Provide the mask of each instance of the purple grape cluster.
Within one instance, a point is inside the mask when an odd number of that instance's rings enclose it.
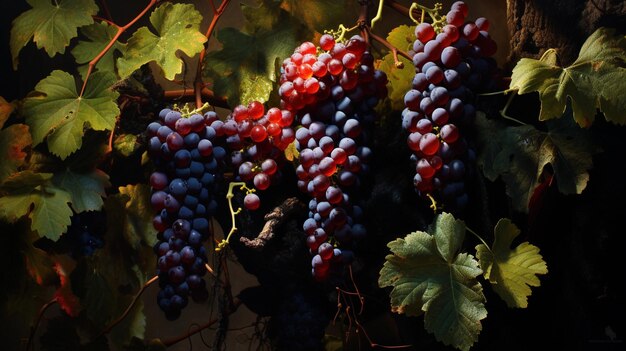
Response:
[[[86,212],[76,213],[71,217],[71,224],[63,235],[59,243],[68,248],[74,258],[78,258],[86,256],[90,256],[94,254],[96,250],[104,247],[104,237],[106,230],[106,215],[104,211],[84,211]]]
[[[309,203],[309,217],[303,224],[308,246],[312,254],[312,273],[315,279],[324,280],[328,278],[334,266],[342,269],[351,256],[351,252],[345,252],[352,240],[364,237],[366,230],[360,222],[363,210],[350,198],[358,191],[360,175],[366,171],[372,152],[368,145],[369,138],[368,134],[376,119],[374,108],[386,93],[387,78],[383,72],[373,69],[374,58],[366,49],[366,42],[359,36],[354,36],[346,43],[336,43],[332,36],[326,34],[321,37],[319,49],[309,42],[302,43],[290,58],[283,61],[280,92],[282,106],[295,114],[301,127],[295,132],[296,147],[300,154],[296,174],[298,178],[298,189],[312,197]],[[337,247],[330,243],[334,241]]]
[[[202,277],[206,272],[207,257],[203,244],[209,236],[209,219],[216,213],[217,203],[213,196],[226,153],[224,147],[214,144],[218,136],[213,124],[219,121],[215,112],[209,112],[204,115],[196,114],[184,117],[180,111],[165,108],[159,112],[159,120],[149,124],[147,128],[149,154],[156,168],[149,178],[152,189],[151,203],[156,215],[153,220],[153,226],[159,231],[154,249],[158,256],[157,267],[161,289],[157,297],[159,306],[170,320],[178,318],[182,310],[188,303],[189,296],[197,302],[205,301],[209,295]]]
[[[488,35],[489,21],[481,17],[472,22],[465,22],[469,7],[462,1],[456,1],[446,16],[447,25],[437,29],[428,23],[422,23],[416,26],[415,31],[416,39],[411,53],[416,70],[411,89],[404,96],[405,109],[402,113],[402,127],[409,132],[407,143],[413,153],[412,158],[415,164],[414,186],[423,195],[434,195],[450,211],[463,210],[468,202],[468,196],[465,190],[466,162],[474,157],[463,134],[463,128],[467,127],[474,119],[476,110],[473,104],[474,94],[493,82],[492,76],[497,67],[494,60],[490,58],[496,51],[496,44]]]

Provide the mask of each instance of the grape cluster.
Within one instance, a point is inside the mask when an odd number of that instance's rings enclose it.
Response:
[[[106,229],[106,214],[102,211],[87,211],[74,214],[71,219],[71,224],[68,228],[67,232],[63,234],[61,244],[66,245],[74,258],[93,255],[97,249],[104,247],[104,236]]]
[[[365,236],[365,227],[359,223],[363,211],[351,198],[357,191],[360,181],[358,177],[366,171],[372,151],[367,145],[372,136],[368,134],[376,119],[374,109],[381,97],[385,96],[387,79],[384,73],[373,68],[374,58],[366,49],[366,42],[359,36],[354,36],[345,43],[337,42],[331,35],[325,34],[320,39],[320,48],[309,42],[302,43],[282,64],[280,94],[282,107],[296,114],[297,120],[301,126],[295,133],[296,147],[300,154],[296,174],[298,178],[298,189],[312,197],[309,203],[309,217],[303,224],[309,249],[314,256],[312,260],[312,274],[318,280],[327,280],[333,266],[342,267],[352,254],[334,246],[330,243],[332,237],[339,246],[348,247],[352,239],[357,239]],[[333,265],[336,261],[341,265]]]
[[[149,124],[147,128],[149,154],[155,166],[155,170],[149,178],[152,189],[151,205],[157,214],[153,220],[153,225],[158,231],[158,241],[153,249],[158,256],[157,266],[161,290],[158,295],[158,304],[169,320],[176,319],[187,304],[189,295],[196,303],[208,299],[208,292],[202,277],[206,272],[205,265],[207,261],[206,253],[203,243],[209,236],[209,218],[217,211],[217,203],[213,196],[226,154],[224,147],[215,144],[218,135],[214,126],[219,120],[214,112],[184,116],[178,110],[162,109],[159,114],[159,120]]]
[[[295,117],[290,111],[272,107],[266,112],[263,104],[257,101],[252,101],[246,106],[240,105],[234,108],[232,112],[223,123],[218,123],[216,130],[218,135],[225,134],[227,147],[231,150],[230,161],[240,180],[253,183],[254,187],[259,190],[265,190],[280,177],[280,165],[284,160],[283,153],[287,146],[293,142],[295,135],[292,126]],[[260,205],[260,199],[255,193],[248,193],[244,199],[244,206],[250,210],[256,210]]]
[[[409,132],[407,143],[413,153],[412,158],[415,163],[415,172],[414,183],[416,190],[425,195],[438,194],[449,210],[461,210],[467,205],[468,197],[465,191],[466,162],[474,157],[462,132],[475,118],[475,108],[473,104],[474,93],[489,86],[496,67],[495,61],[489,57],[496,52],[496,45],[487,32],[489,25],[488,20],[481,17],[472,22],[465,22],[469,8],[463,1],[457,1],[451,7],[445,18],[447,24],[443,26],[434,26],[428,23],[422,23],[416,26],[415,31],[416,39],[413,46],[413,61],[417,72],[412,82],[412,88],[404,96],[405,109],[402,113],[402,127]]]

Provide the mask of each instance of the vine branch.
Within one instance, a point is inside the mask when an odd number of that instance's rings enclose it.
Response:
[[[263,228],[255,239],[251,239],[242,236],[240,240],[246,247],[257,250],[261,250],[269,240],[271,240],[275,235],[275,230],[282,225],[287,218],[295,212],[302,211],[304,208],[304,204],[296,198],[294,197],[285,200],[281,205],[277,207],[269,213],[265,215],[264,220],[266,221]]]
[[[120,26],[112,22],[108,22],[117,27],[117,33],[113,36],[109,42],[101,52],[89,62],[87,72],[82,86],[81,91],[79,96],[82,97],[84,93],[87,83],[92,72],[95,66],[99,61],[111,48],[115,43],[120,36],[124,32],[145,15],[159,0],[150,0],[149,4],[133,19],[125,25],[120,27]]]
[[[195,102],[197,107],[202,106],[202,100],[204,85],[202,78],[202,66],[207,50],[210,37],[214,31],[215,27],[221,16],[230,2],[230,0],[222,0],[220,6],[215,10],[215,5],[213,0],[211,0],[211,5],[213,9],[214,15],[205,34],[207,40],[204,45],[204,47],[200,53],[198,62],[194,84],[194,88]]]
[[[42,306],[38,314],[35,324],[31,329],[31,333],[30,334],[27,342],[26,351],[30,350],[30,349],[33,344],[33,340],[36,333],[37,328],[41,321],[41,320],[47,309],[59,301],[57,299],[56,297],[51,300]]]
[[[216,107],[229,108],[229,106],[226,99],[222,97],[216,96],[213,91],[203,86],[200,90],[201,97],[211,105]],[[188,98],[194,98],[198,92],[191,89],[180,89],[178,90],[168,90],[164,91],[164,98],[167,99],[180,100]]]
[[[192,330],[189,331],[183,335],[164,341],[163,344],[167,347],[171,346],[179,342],[187,339],[193,335],[198,333],[210,327],[221,320],[221,317],[216,317]],[[241,305],[243,301],[236,299],[233,303],[230,309],[227,310],[226,315],[228,316],[232,314],[237,311],[237,310]]]
[[[158,280],[158,275],[153,277],[144,284],[134,297],[131,303],[121,315],[104,329],[96,338],[96,339],[102,336],[107,334],[118,324],[124,320],[124,319],[130,312],[146,288]]]

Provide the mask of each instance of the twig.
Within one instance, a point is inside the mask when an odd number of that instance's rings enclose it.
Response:
[[[204,83],[202,79],[202,66],[206,53],[208,46],[209,39],[213,32],[215,27],[221,16],[230,2],[230,0],[223,0],[219,7],[216,10],[213,0],[210,1],[214,11],[214,15],[205,34],[207,40],[204,45],[204,47],[200,53],[198,62],[194,84],[194,88],[196,108],[202,106],[202,90],[204,86]]]
[[[26,351],[30,350],[31,346],[32,346],[34,337],[39,324],[41,320],[47,309],[53,305],[58,302],[56,298],[56,297],[51,300],[42,306],[39,312],[34,326],[32,327],[31,332],[29,336],[26,348]]]
[[[394,62],[397,67],[400,68],[399,64],[402,65],[402,62],[398,60],[398,54],[399,54],[404,57],[411,61],[412,61],[412,57],[407,53],[406,52],[395,47],[393,45],[383,38],[373,33],[368,29],[368,33],[371,38],[385,46],[388,49],[392,52],[394,58]]]
[[[104,49],[93,59],[89,62],[87,74],[86,74],[80,94],[81,98],[83,96],[87,83],[94,67],[99,61],[111,48],[115,43],[122,33],[128,29],[148,12],[159,0],[150,0],[150,2],[137,16],[124,26],[121,27],[117,24],[110,22],[117,27],[117,32],[111,39]]]
[[[408,8],[393,0],[384,0],[384,4],[390,7],[400,13],[406,16],[409,16],[410,12],[409,8]],[[420,13],[417,11],[413,11],[416,15]]]
[[[229,106],[226,99],[222,97],[216,96],[213,91],[205,87],[199,90],[203,98],[213,106],[225,108],[229,108]],[[196,92],[192,89],[181,89],[177,90],[168,90],[164,91],[164,98],[167,99],[182,100],[191,97],[195,97]]]
[[[99,1],[104,12],[106,17],[110,20],[112,20],[112,16],[106,0],[99,0]]]
[[[118,324],[124,320],[124,319],[130,312],[146,288],[158,280],[158,275],[152,278],[146,282],[134,297],[131,303],[121,315],[104,329],[95,339],[107,334]]]
[[[264,247],[266,243],[274,237],[276,228],[280,227],[285,220],[290,217],[293,213],[301,211],[304,209],[304,204],[295,197],[286,199],[281,205],[277,207],[269,213],[265,215],[264,220],[266,221],[263,228],[255,239],[251,239],[241,236],[239,241],[247,247],[256,250],[260,250]]]
[[[164,341],[163,344],[167,347],[171,346],[179,342],[184,340],[197,333],[201,332],[201,331],[210,327],[214,324],[220,321],[221,317],[217,317],[212,319],[206,323],[197,327],[193,330],[188,331],[186,334]],[[228,310],[226,315],[230,315],[234,313],[239,308],[243,301],[236,299],[230,309]]]

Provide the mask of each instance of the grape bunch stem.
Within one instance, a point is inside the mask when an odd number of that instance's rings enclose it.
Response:
[[[229,188],[228,192],[226,196],[229,206],[231,217],[232,226],[226,238],[221,241],[215,249],[215,251],[220,251],[227,246],[232,235],[237,231],[236,222],[236,215],[242,211],[242,207],[238,207],[236,211],[233,206],[232,199],[234,196],[234,188],[238,186],[241,191],[245,190],[247,194],[254,193],[256,189],[247,187],[245,182],[229,182]]]

